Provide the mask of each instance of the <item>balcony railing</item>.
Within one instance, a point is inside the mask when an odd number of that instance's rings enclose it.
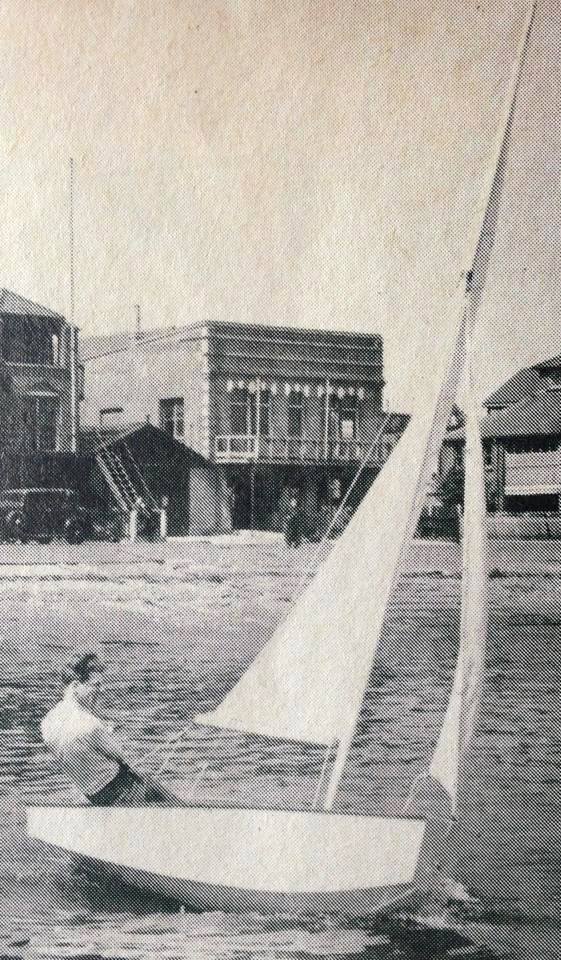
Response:
[[[228,434],[215,436],[215,457],[217,461],[235,463],[258,462],[312,463],[329,462],[352,462],[361,461],[369,452],[371,443],[355,440],[314,440],[306,438],[290,437],[282,438],[240,434]],[[386,442],[377,444],[371,452],[369,459],[371,463],[381,465],[387,458],[393,444],[388,444],[386,437]]]

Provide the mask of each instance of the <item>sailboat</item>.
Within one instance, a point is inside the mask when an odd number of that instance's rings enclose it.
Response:
[[[450,338],[446,373],[431,402],[422,406],[322,567],[262,651],[216,709],[196,717],[196,722],[256,735],[325,745],[326,757],[316,796],[323,810],[184,807],[34,807],[26,811],[29,836],[76,854],[143,889],[173,898],[194,909],[276,912],[340,912],[349,915],[371,914],[402,904],[434,883],[455,820],[462,769],[477,721],[484,668],[486,625],[485,493],[478,406],[474,384],[472,350],[474,324],[493,243],[516,97],[534,12],[533,7],[526,23],[488,189],[482,194],[482,224],[474,239],[459,327]],[[429,768],[412,786],[409,801],[400,816],[376,816],[339,813],[333,810],[382,630],[386,610],[412,539],[463,373],[466,377],[466,452],[461,624],[458,658],[449,702]],[[330,775],[323,789],[323,772]]]

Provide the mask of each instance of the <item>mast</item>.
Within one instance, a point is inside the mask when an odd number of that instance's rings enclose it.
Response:
[[[468,382],[468,406],[470,410],[472,432],[475,424],[477,432],[477,441],[480,449],[479,430],[479,421],[476,413],[473,377],[473,344],[475,317],[483,289],[495,235],[515,108],[523,67],[526,57],[536,6],[535,1],[528,12],[520,44],[514,64],[508,95],[505,101],[505,114],[499,128],[499,134],[493,162],[490,166],[490,182],[483,197],[484,211],[470,268],[466,275],[466,300],[464,318],[466,357],[465,366]],[[345,732],[340,738],[323,806],[326,811],[332,808],[353,740],[362,702],[354,709]],[[403,548],[407,546],[414,533],[409,525],[408,533],[404,539]],[[472,713],[474,716],[478,705],[472,704]],[[467,571],[463,570],[463,581],[465,584]],[[466,726],[464,717],[462,724],[464,735]],[[399,573],[397,569],[394,584]]]

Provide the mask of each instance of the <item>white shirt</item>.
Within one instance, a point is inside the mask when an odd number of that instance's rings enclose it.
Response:
[[[119,773],[119,765],[117,761],[108,757],[102,752],[103,748],[109,746],[112,735],[111,726],[80,705],[74,695],[74,685],[70,684],[66,690],[63,699],[41,720],[41,731],[44,742],[57,758],[66,774],[86,796],[90,796],[108,784]]]

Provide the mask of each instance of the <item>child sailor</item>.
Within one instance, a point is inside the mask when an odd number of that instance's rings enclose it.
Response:
[[[43,741],[56,758],[62,770],[91,804],[99,806],[122,805],[128,806],[167,802],[174,799],[167,792],[138,774],[129,766],[120,737],[115,732],[113,726],[96,713],[103,682],[104,665],[95,653],[88,653],[78,658],[70,668],[71,681],[66,688],[62,700],[46,714],[41,723],[41,730]]]

